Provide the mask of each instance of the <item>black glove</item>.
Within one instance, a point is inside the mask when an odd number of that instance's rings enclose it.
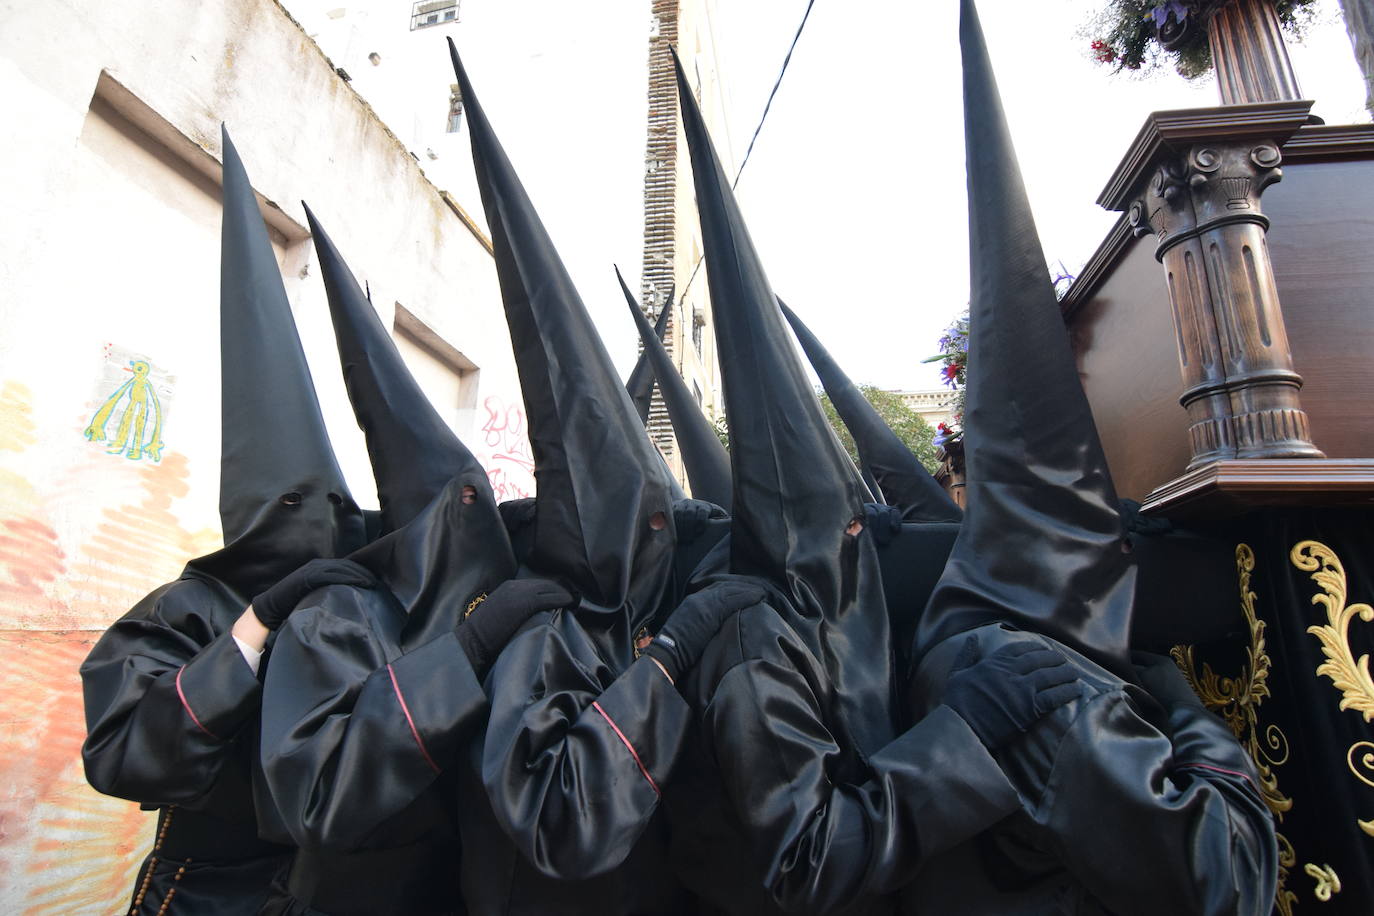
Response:
[[[871,503],[865,503],[864,508],[865,512],[864,521],[865,527],[869,532],[878,546],[886,546],[901,533],[902,519],[901,513],[896,507],[888,505]]]
[[[954,663],[942,702],[959,714],[988,750],[996,750],[1027,730],[1042,717],[1079,696],[1080,688],[1074,671],[1062,653],[1044,644],[1023,642],[1010,644],[975,662],[979,653],[977,636],[969,636]]]
[[[457,638],[479,681],[483,681],[491,666],[506,644],[529,618],[539,612],[568,606],[574,602],[574,597],[566,588],[551,580],[531,578],[509,580],[497,587],[464,618],[456,630]]]
[[[1138,674],[1141,686],[1167,710],[1182,705],[1202,707],[1202,702],[1192,690],[1179,668],[1170,657],[1137,651],[1131,653],[1131,661]]]
[[[670,616],[643,652],[660,663],[674,683],[695,666],[707,645],[731,615],[764,600],[766,593],[762,586],[751,583],[726,580],[709,586],[687,597]]]
[[[691,544],[706,530],[708,520],[728,517],[723,509],[715,504],[704,500],[682,498],[673,502],[674,525],[678,544]]]
[[[326,585],[341,584],[367,588],[375,587],[377,579],[369,570],[354,561],[343,559],[320,558],[309,561],[251,600],[251,607],[256,617],[269,630],[277,630],[305,595]]]

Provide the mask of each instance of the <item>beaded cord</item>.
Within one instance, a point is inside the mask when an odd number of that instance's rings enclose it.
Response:
[[[155,868],[159,860],[158,854],[161,849],[175,810],[175,806],[170,806],[165,813],[144,875],[127,916],[135,916],[145,900]],[[176,885],[181,879],[192,861],[189,857],[179,868],[173,880],[173,886],[168,892],[157,912],[156,916],[166,916],[170,904],[176,892]]]

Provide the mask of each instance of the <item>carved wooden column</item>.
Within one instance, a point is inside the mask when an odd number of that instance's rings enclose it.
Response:
[[[1211,12],[1207,26],[1212,58],[1223,105],[1301,99],[1300,90],[1287,52],[1273,0],[1231,0]]]
[[[1189,413],[1190,470],[1223,458],[1324,458],[1312,442],[1308,422],[1299,402],[1300,377],[1294,369],[1265,239],[1268,222],[1259,205],[1263,189],[1280,179],[1280,145],[1305,121],[1311,103],[1302,101],[1154,113],[1099,202],[1111,209],[1126,209],[1135,234],[1157,236],[1156,256],[1165,268],[1184,388],[1180,401]]]

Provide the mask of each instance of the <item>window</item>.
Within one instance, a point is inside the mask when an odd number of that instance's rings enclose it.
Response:
[[[450,106],[448,116],[447,133],[454,133],[460,130],[463,104],[459,86],[451,83],[450,92]]]
[[[453,23],[459,21],[459,11],[461,0],[421,0],[412,4],[411,23],[411,31],[441,24]]]
[[[703,329],[705,322],[702,314],[699,309],[694,309],[693,314],[692,338],[698,357],[702,356]]]

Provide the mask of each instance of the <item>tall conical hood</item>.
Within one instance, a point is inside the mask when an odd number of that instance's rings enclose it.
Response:
[[[730,566],[733,573],[761,577],[780,589],[789,607],[778,609],[825,665],[833,681],[839,709],[834,710],[858,752],[873,753],[892,737],[892,672],[888,621],[871,536],[846,534],[852,520],[863,518],[868,491],[829,425],[788,335],[785,323],[680,64],[675,57],[682,117],[691,158],[727,413],[732,431],[733,495]]]
[[[613,614],[622,623],[635,627],[654,616],[670,573],[673,542],[670,475],[648,438],[578,293],[491,127],[450,40],[452,60],[466,108],[477,177],[492,238],[495,261],[526,408],[528,428],[536,468],[537,496],[534,543],[526,563],[535,572],[562,578],[581,593],[583,610]]]
[[[220,511],[226,549],[198,562],[200,568],[265,586],[311,558],[341,556],[363,543],[362,517],[348,490],[330,444],[268,233],[241,160],[225,129],[223,136],[223,209],[221,281],[222,449]]]
[[[942,639],[981,624],[1002,621],[1054,637],[1121,674],[1130,675],[1127,650],[1136,569],[1127,553],[1117,499],[1048,273],[1005,120],[978,16],[971,0],[963,0],[961,15],[971,266],[971,291],[965,443],[967,475],[965,518],[950,559],[918,629],[916,656]]]
[[[729,455],[687,388],[667,352],[635,301],[631,297],[617,267],[617,277],[626,294],[631,314],[636,323],[644,348],[644,355],[648,357],[670,417],[694,498],[712,502],[729,512],[731,508],[731,472]]]
[[[650,413],[655,374],[646,349],[640,355],[626,381],[626,390],[643,425],[647,426]],[[671,286],[664,306],[660,311],[653,327],[655,338],[660,341],[664,340],[672,309],[673,289]],[[637,309],[639,305],[621,279],[622,289],[630,305]]]
[[[963,513],[915,456],[886,424],[873,406],[833,359],[816,337],[786,304],[780,301],[779,305],[841,419],[854,438],[862,468],[873,476],[885,501],[901,510],[905,521],[958,521]]]
[[[364,432],[381,508],[383,533],[395,530],[414,518],[456,475],[465,470],[480,470],[480,465],[436,411],[407,368],[393,340],[338,251],[307,205],[306,212],[321,266],[346,388],[357,422]]]

